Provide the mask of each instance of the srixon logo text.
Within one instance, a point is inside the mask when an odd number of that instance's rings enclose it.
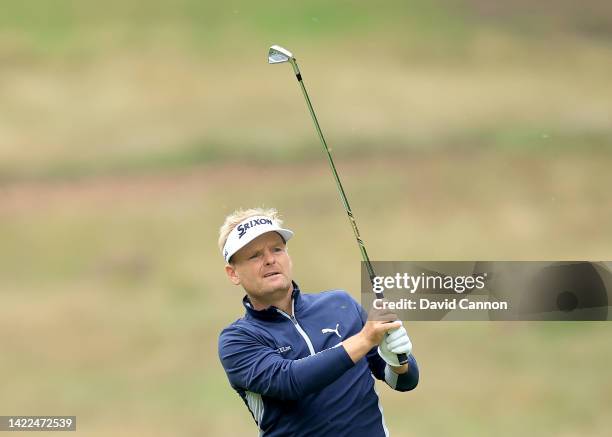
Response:
[[[254,219],[244,224],[239,225],[237,228],[239,233],[238,237],[239,239],[245,234],[247,230],[255,226],[263,224],[267,224],[272,225],[272,220],[268,219]]]

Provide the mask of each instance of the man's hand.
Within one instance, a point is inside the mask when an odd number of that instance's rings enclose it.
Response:
[[[400,328],[402,325],[401,321],[397,321],[397,315],[387,310],[388,311],[379,311],[374,314],[370,314],[370,318],[359,333],[349,338],[341,343],[354,363],[355,363],[365,356],[371,349],[382,342],[387,332],[393,330]]]
[[[399,363],[397,355],[403,353],[410,355],[412,348],[412,343],[404,327],[400,326],[399,328],[393,330],[386,334],[380,343],[378,348],[378,352],[385,362],[393,368],[398,368],[402,367]],[[400,369],[392,369],[396,371]]]

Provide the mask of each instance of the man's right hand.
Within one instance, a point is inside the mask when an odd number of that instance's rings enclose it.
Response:
[[[354,363],[355,363],[365,356],[372,348],[380,344],[386,332],[399,328],[402,322],[397,321],[397,315],[389,311],[377,311],[370,314],[369,319],[359,333],[345,340],[341,343]]]

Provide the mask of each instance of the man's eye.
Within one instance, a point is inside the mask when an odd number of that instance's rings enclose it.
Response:
[[[272,250],[275,252],[280,252],[284,249],[281,247],[276,247]]]
[[[247,259],[256,259],[258,257],[258,253],[256,253],[252,255]]]

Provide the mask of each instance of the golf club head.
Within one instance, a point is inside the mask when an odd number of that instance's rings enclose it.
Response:
[[[268,60],[269,64],[274,64],[287,62],[294,59],[292,53],[286,49],[278,45],[274,45],[270,47],[268,55]]]

